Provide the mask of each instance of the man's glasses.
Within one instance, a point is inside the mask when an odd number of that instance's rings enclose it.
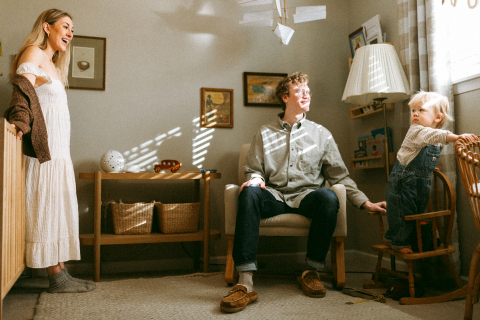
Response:
[[[312,92],[310,90],[306,89],[300,89],[294,94],[300,97],[308,96],[310,97],[312,96]]]

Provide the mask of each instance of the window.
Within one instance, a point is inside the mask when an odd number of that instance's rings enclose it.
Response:
[[[480,4],[472,8],[469,4],[472,1],[465,1],[456,1],[456,7],[450,6],[448,10],[450,46],[451,74],[452,82],[456,83],[471,78],[480,77]]]

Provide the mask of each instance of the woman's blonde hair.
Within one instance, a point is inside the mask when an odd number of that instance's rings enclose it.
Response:
[[[436,115],[440,114],[444,115],[443,116],[442,120],[437,124],[437,128],[442,128],[447,121],[453,121],[453,118],[449,114],[449,103],[447,97],[435,92],[426,92],[422,90],[413,96],[409,103],[410,108],[418,108],[428,103],[434,106]]]
[[[45,22],[52,26],[54,24],[59,20],[65,17],[68,17],[73,20],[69,13],[56,9],[50,9],[41,13],[37,19],[30,33],[27,37],[23,45],[17,54],[11,68],[11,71],[9,77],[11,82],[16,73],[18,61],[26,49],[31,46],[36,46],[43,50],[47,49],[47,42],[48,34],[44,31],[43,26]],[[70,46],[68,45],[65,52],[56,51],[51,59],[55,65],[60,71],[61,80],[66,88],[68,85],[68,71],[70,59]]]

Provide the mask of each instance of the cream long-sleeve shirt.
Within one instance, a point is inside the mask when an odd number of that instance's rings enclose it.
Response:
[[[452,132],[447,130],[425,127],[421,125],[412,125],[409,129],[399,151],[398,150],[397,158],[400,163],[405,166],[409,164],[419,153],[423,147],[430,145],[434,145],[438,146],[447,144],[446,140],[447,134]]]
[[[282,201],[293,208],[299,207],[301,200],[309,193],[323,186],[327,180],[330,185],[339,184],[345,185],[348,200],[358,208],[368,199],[365,194],[358,189],[354,181],[349,177],[349,173],[342,159],[331,133],[322,126],[306,119],[305,114],[302,119],[292,126],[281,120],[283,114],[279,114],[278,119],[270,124],[262,126],[254,137],[244,165],[244,171],[247,181],[258,177],[265,181],[266,189],[273,194],[277,200]]]

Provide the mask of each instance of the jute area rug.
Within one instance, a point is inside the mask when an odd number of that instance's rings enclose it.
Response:
[[[219,303],[229,290],[224,281],[223,273],[197,274],[159,278],[134,279],[97,283],[97,289],[89,293],[71,294],[54,294],[42,293],[39,299],[34,320],[50,320],[63,319],[78,320],[93,319],[97,320],[110,319],[120,320],[145,319],[309,319],[355,319],[408,320],[417,318],[378,302],[369,302],[350,304],[345,303],[361,300],[328,288],[326,298],[316,299],[304,295],[294,280],[289,278],[255,278],[255,290],[260,295],[257,301],[238,313],[230,314],[221,313]]]

